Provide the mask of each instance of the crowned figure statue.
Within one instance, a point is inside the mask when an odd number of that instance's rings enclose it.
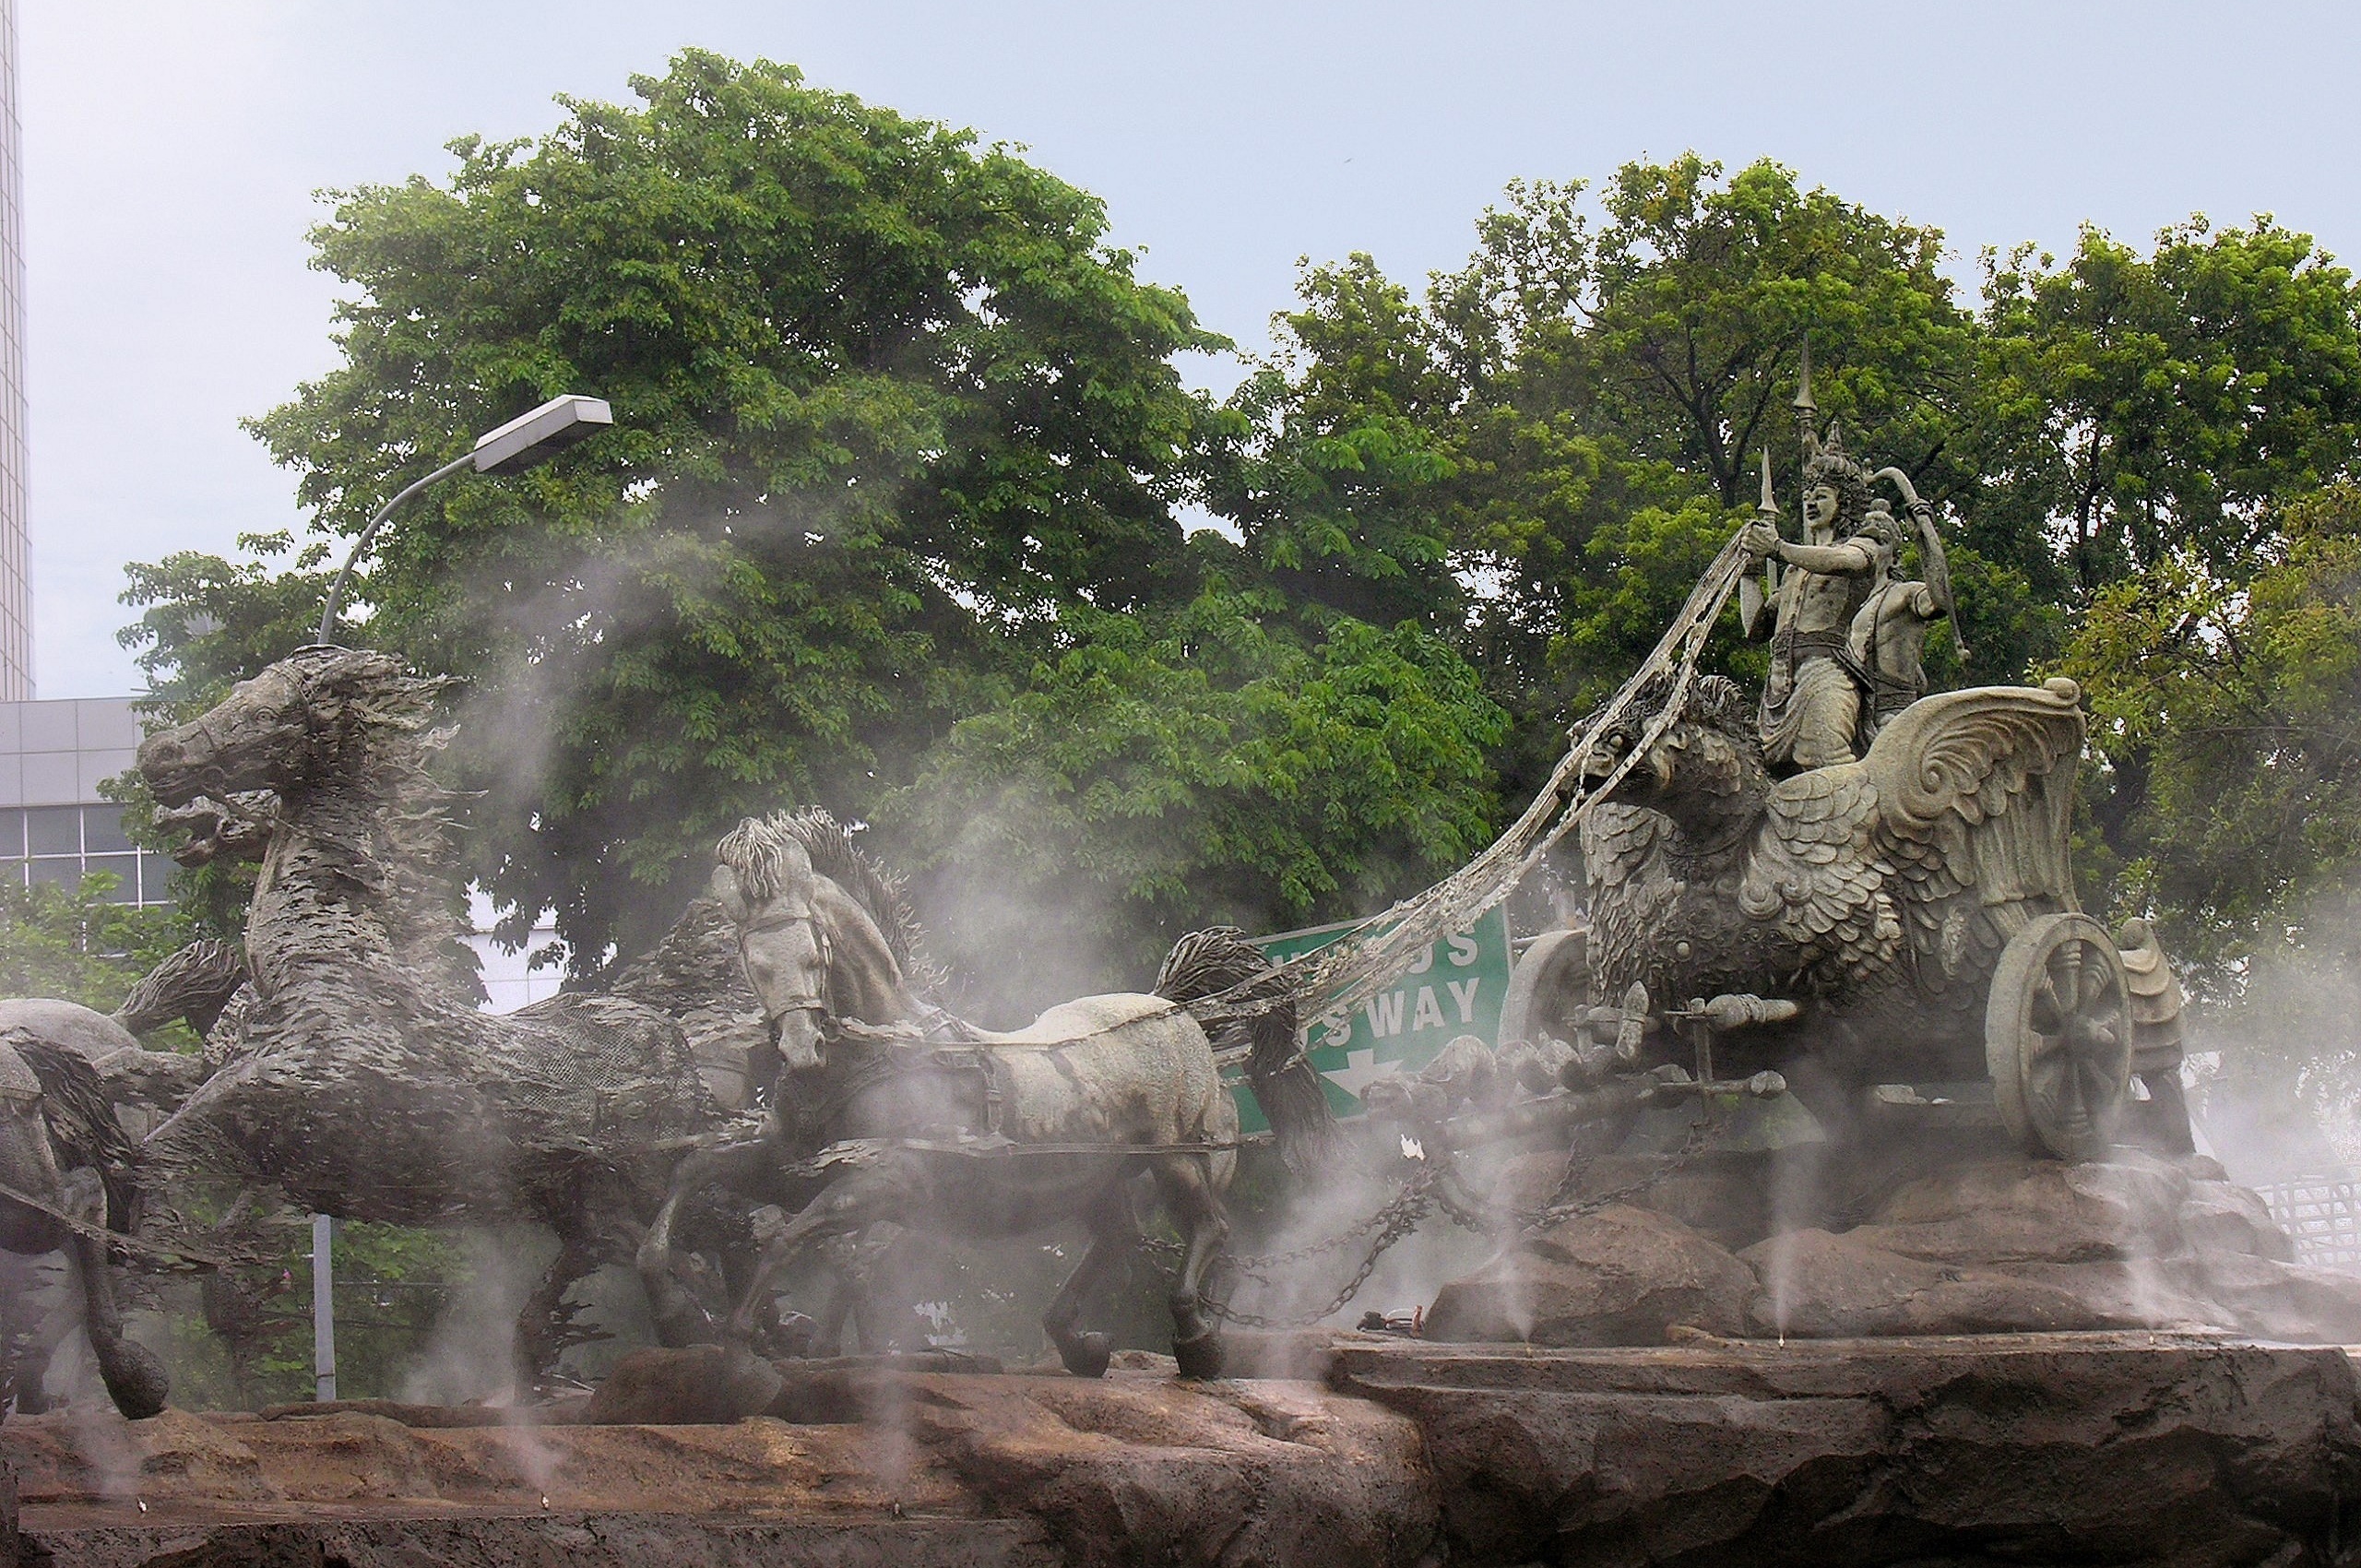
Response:
[[[1870,476],[1845,449],[1839,427],[1817,431],[1807,345],[1796,406],[1803,452],[1803,536],[1799,541],[1781,537],[1765,453],[1762,500],[1744,540],[1752,558],[1767,564],[1762,591],[1750,580],[1740,607],[1747,636],[1771,641],[1771,661],[1759,716],[1765,761],[1775,773],[1791,773],[1856,760],[1881,724],[1927,691],[1921,656],[1927,624],[1953,612],[1947,564],[1930,508],[1900,469],[1886,468]],[[1897,581],[1904,530],[1871,486],[1875,480],[1892,481],[1905,503],[1925,580]]]

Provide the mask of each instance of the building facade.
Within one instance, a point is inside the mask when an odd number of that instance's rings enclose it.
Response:
[[[172,867],[169,859],[135,848],[124,831],[121,807],[100,797],[99,783],[131,768],[142,731],[129,698],[0,702],[0,873],[21,886],[31,882],[74,886],[89,873],[110,873],[116,880],[108,897],[128,905],[169,903],[166,883]]]

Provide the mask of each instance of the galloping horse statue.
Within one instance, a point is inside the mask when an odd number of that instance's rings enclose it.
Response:
[[[132,1226],[134,1154],[93,1065],[75,1050],[18,1030],[0,1034],[0,1182],[13,1195],[0,1195],[0,1250],[28,1257],[62,1252],[80,1298],[81,1318],[108,1394],[124,1416],[136,1420],[157,1415],[169,1393],[165,1368],[151,1353],[123,1334],[100,1226],[126,1233]],[[40,1373],[48,1360],[45,1347],[39,1355],[8,1369],[19,1411],[41,1408]]]
[[[147,1141],[149,1165],[275,1184],[303,1207],[349,1218],[405,1224],[528,1219],[549,1225],[563,1247],[519,1316],[514,1360],[520,1388],[544,1380],[572,1328],[565,1290],[609,1258],[631,1257],[636,1220],[667,1189],[672,1143],[713,1127],[722,1116],[673,1017],[625,997],[569,992],[502,1016],[486,1014],[455,897],[445,795],[428,765],[450,732],[433,726],[437,681],[414,677],[390,654],[313,646],[270,666],[196,720],[148,736],[138,764],[159,802],[176,809],[267,790],[277,796],[244,941],[253,985],[234,1053]]]
[[[908,911],[874,908],[813,862],[844,863],[844,830],[817,812],[748,820],[719,843],[713,888],[737,924],[747,976],[771,1023],[783,1072],[761,1140],[707,1149],[683,1161],[638,1258],[652,1301],[685,1305],[670,1281],[671,1221],[682,1201],[703,1186],[720,1183],[748,1197],[773,1191],[781,1172],[824,1145],[844,1145],[839,1174],[774,1237],[728,1327],[731,1338],[749,1339],[773,1273],[803,1247],[885,1220],[943,1233],[1004,1237],[1078,1216],[1088,1225],[1091,1244],[1044,1314],[1044,1327],[1070,1372],[1097,1377],[1110,1361],[1109,1336],[1077,1327],[1086,1292],[1137,1241],[1131,1179],[1145,1169],[1186,1241],[1169,1301],[1182,1375],[1219,1376],[1221,1346],[1202,1308],[1201,1281],[1228,1230],[1222,1202],[1236,1163],[1240,1123],[1207,1033],[1189,1004],[1237,1021],[1252,1043],[1248,1074],[1289,1163],[1303,1165],[1325,1154],[1330,1116],[1318,1077],[1296,1048],[1294,1002],[1260,954],[1231,930],[1193,932],[1174,947],[1153,994],[1114,993],[1065,1002],[1014,1033],[987,1032],[941,1012],[912,992],[896,950]]]

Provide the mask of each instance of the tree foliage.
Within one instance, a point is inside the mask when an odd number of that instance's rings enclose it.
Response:
[[[1416,299],[1364,256],[1304,271],[1299,309],[1276,319],[1280,352],[1233,397],[1207,494],[1282,579],[1344,611],[1415,616],[1470,657],[1515,726],[1499,758],[1513,792],[1538,783],[1568,719],[1623,679],[1753,500],[1757,456],[1768,449],[1784,481],[1799,458],[1792,404],[1807,330],[1823,362],[1815,393],[1861,445],[1899,456],[1938,494],[1957,483],[1940,457],[1973,363],[1974,327],[1940,270],[1940,234],[1865,211],[1762,161],[1731,175],[1693,156],[1621,169],[1595,203],[1582,183],[1517,183],[1478,220],[1476,254]],[[1715,657],[1752,674],[1760,659],[1725,645]]]
[[[1494,809],[1485,753],[1506,727],[1471,669],[1440,640],[1407,622],[1391,630],[1338,617],[1315,642],[1297,636],[1269,602],[1215,592],[1156,622],[1094,612],[1070,615],[1075,644],[1034,671],[1015,699],[957,724],[914,782],[886,801],[879,816],[888,837],[938,847],[917,869],[943,932],[960,952],[998,954],[1026,983],[1011,986],[986,973],[972,994],[1008,1009],[1038,992],[1036,978],[1064,968],[1078,986],[1096,971],[1150,972],[1161,944],[1215,921],[1266,931],[1377,907],[1469,856],[1488,839]]]
[[[917,777],[1005,797],[1049,776],[993,778],[979,769],[1026,761],[971,738],[1023,730],[1078,756],[1133,746],[1123,716],[1073,702],[1069,668],[1157,666],[1169,638],[1242,649],[1214,676],[1218,721],[1270,750],[1300,729],[1304,796],[1333,804],[1380,777],[1404,777],[1436,825],[1412,829],[1394,810],[1252,817],[1232,765],[1210,826],[1191,798],[1159,819],[1171,833],[1256,845],[1260,907],[1331,914],[1441,869],[1485,819],[1489,705],[1444,645],[1394,633],[1408,600],[1338,602],[1308,618],[1300,562],[1189,542],[1174,516],[1224,415],[1181,387],[1174,355],[1217,347],[1177,292],[1140,281],[1096,199],[971,137],[805,86],[792,68],[686,52],[628,108],[564,100],[565,123],[536,142],[457,141],[455,177],[346,192],[316,240],[319,264],[344,283],[339,366],[255,424],[327,532],[354,533],[381,498],[488,427],[557,392],[591,390],[611,401],[616,428],[518,479],[457,478],[392,521],[355,593],[364,636],[469,682],[453,766],[475,799],[466,844],[516,933],[551,907],[578,970],[647,941],[704,874],[713,839],[741,814],[810,802],[863,820]],[[316,593],[318,558],[290,573],[189,556],[134,571],[143,659],[162,703],[179,712],[309,636],[281,612]],[[1055,868],[1145,922],[1105,945],[1133,962],[1169,921],[1173,895],[1164,860],[1138,863],[1139,886],[1109,880],[1089,845],[1066,838]],[[1384,691],[1405,761],[1388,776],[1332,736],[1331,691]],[[965,863],[949,817],[901,810],[893,854],[934,867]]]
[[[566,122],[536,143],[459,140],[454,179],[349,191],[315,239],[319,262],[352,291],[340,312],[342,364],[255,425],[327,528],[352,532],[380,498],[490,426],[558,392],[593,390],[614,406],[615,431],[515,481],[459,478],[394,526],[368,577],[369,635],[477,683],[459,760],[466,783],[486,791],[471,836],[481,873],[522,919],[549,905],[578,955],[642,938],[677,905],[696,853],[738,814],[799,798],[857,814],[954,719],[992,695],[1068,604],[1126,608],[1187,595],[1186,564],[1169,505],[1200,405],[1182,390],[1170,356],[1211,345],[1179,294],[1138,281],[1130,254],[1108,247],[1100,203],[1001,148],[804,84],[792,68],[684,53],[663,78],[635,77],[636,107],[563,100]]]
[[[2277,526],[2272,506],[2345,473],[2361,444],[2361,348],[2354,279],[2311,243],[2263,217],[2249,229],[2212,230],[2201,219],[2165,231],[2147,257],[2092,229],[2062,265],[2025,248],[1987,258],[1982,355],[1974,410],[1982,493],[1975,508],[1978,545],[2041,571],[2039,587],[2079,606],[2109,585],[2187,551],[2212,574],[2236,580],[2268,551]]]
[[[2071,646],[2067,667],[2086,683],[2106,755],[2137,758],[2144,784],[2143,809],[2125,826],[2132,858],[2120,882],[2125,902],[2172,910],[2184,950],[2219,964],[2303,927],[2308,899],[2361,871],[2361,491],[2347,481],[2299,500],[2275,519],[2276,556],[2238,583],[2208,572],[2194,547],[2181,550],[2141,576],[2102,589]]]
[[[134,982],[186,940],[186,926],[170,908],[141,908],[111,901],[114,873],[98,872],[72,889],[52,885],[17,885],[0,877],[0,996],[46,998],[72,1002],[107,1013],[121,1004]]]
[[[628,108],[564,99],[561,126],[534,142],[457,141],[454,178],[346,192],[315,244],[347,289],[339,367],[255,423],[327,533],[351,534],[380,498],[490,425],[560,390],[608,396],[617,429],[518,480],[461,479],[396,523],[359,588],[369,636],[471,682],[457,768],[472,790],[475,867],[518,921],[553,906],[579,968],[641,939],[677,905],[714,835],[741,813],[812,801],[876,825],[885,851],[919,868],[956,956],[1091,951],[1126,975],[1180,925],[1215,917],[1269,925],[1358,912],[1457,862],[1539,780],[1569,721],[1623,677],[1750,505],[1763,451],[1792,506],[1799,350],[1809,334],[1820,414],[1872,462],[1900,465],[1940,506],[1971,659],[1943,678],[2008,681],[2062,665],[2083,678],[2104,724],[2091,837],[2096,896],[2160,915],[2175,943],[2224,956],[2344,863],[2331,712],[2340,530],[2361,419],[2361,303],[2345,271],[2270,218],[2219,231],[2192,219],[2143,250],[2090,231],[2063,262],[2023,249],[1986,257],[1980,299],[1959,296],[1938,229],[1866,209],[1765,160],[1731,172],[1692,155],[1625,166],[1602,182],[1518,182],[1478,221],[1467,263],[1410,288],[1361,255],[1305,268],[1271,355],[1219,406],[1183,390],[1174,357],[1216,346],[1177,292],[1140,281],[1097,201],[1000,148],[804,84],[791,68],[685,53]],[[272,537],[242,564],[189,555],[134,570],[135,640],[161,706],[179,714],[300,639],[325,561]],[[1174,508],[1199,500],[1236,530],[1184,538]],[[1761,656],[1725,637],[1711,656],[1732,674],[1759,676]],[[2238,728],[2236,702],[2281,717]]]

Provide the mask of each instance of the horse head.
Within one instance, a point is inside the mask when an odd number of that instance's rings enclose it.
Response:
[[[1723,676],[1701,677],[1688,699],[1651,742],[1647,737],[1670,697],[1670,685],[1660,682],[1643,689],[1621,714],[1596,734],[1582,760],[1585,782],[1602,784],[1636,748],[1641,754],[1607,799],[1663,813],[1692,846],[1717,846],[1728,843],[1759,817],[1771,785],[1754,718],[1737,684]]]
[[[803,843],[770,820],[748,818],[719,842],[710,887],[739,931],[739,946],[747,979],[761,1004],[782,1063],[791,1072],[808,1072],[826,1065],[825,1021],[831,1015],[828,980],[831,953],[817,907],[820,880]]]
[[[153,819],[156,829],[165,832],[179,830],[187,837],[170,852],[174,861],[191,869],[214,862],[259,861],[265,857],[279,807],[273,790],[241,791],[224,802],[201,794],[181,805],[158,809]]]
[[[159,801],[167,807],[185,805],[202,795],[222,800],[242,791],[270,790],[289,798],[326,781],[359,775],[392,734],[412,739],[426,724],[432,696],[445,683],[411,676],[394,655],[376,651],[314,647],[303,648],[235,686],[227,697],[196,719],[149,735],[137,751],[137,766]]]

